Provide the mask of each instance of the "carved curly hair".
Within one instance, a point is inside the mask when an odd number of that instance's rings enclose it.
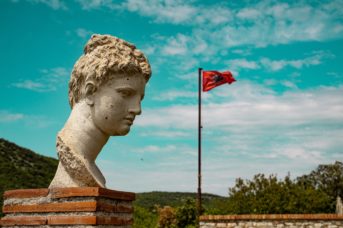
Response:
[[[116,37],[108,35],[104,35],[94,34],[87,43],[84,49],[84,55],[81,56],[75,64],[71,76],[69,83],[69,101],[71,108],[85,96],[84,87],[86,82],[90,80],[93,81],[97,88],[111,79],[111,76],[122,73],[130,75],[136,74],[140,74],[148,81],[151,75],[151,68],[147,59],[141,51],[139,50],[132,44]]]

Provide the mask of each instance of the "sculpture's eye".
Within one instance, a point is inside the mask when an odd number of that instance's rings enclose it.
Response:
[[[122,97],[126,98],[124,97],[130,97],[133,93],[134,92],[130,89],[118,89],[118,93],[122,95]]]

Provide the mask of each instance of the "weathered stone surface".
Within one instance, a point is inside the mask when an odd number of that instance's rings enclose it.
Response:
[[[50,189],[51,198],[64,198],[80,196],[100,196],[112,199],[124,200],[131,201],[135,200],[135,195],[134,193],[119,191],[112,190],[103,188],[93,187],[83,187],[81,188],[75,187],[73,188],[60,188]]]
[[[200,221],[200,227],[203,228],[245,228],[251,228],[260,227],[266,228],[270,227],[283,228],[299,228],[303,227],[310,228],[327,228],[331,227],[334,228],[343,227],[343,216],[335,214],[277,214],[275,215],[209,215],[201,216]]]
[[[343,204],[341,199],[338,195],[337,197],[336,202],[336,213],[339,214],[343,214]]]
[[[110,136],[126,135],[130,130],[136,115],[140,115],[141,111],[141,101],[145,92],[145,86],[150,77],[151,73],[149,62],[142,52],[137,49],[134,45],[116,37],[108,35],[93,35],[84,48],[84,55],[81,56],[74,66],[69,84],[69,101],[72,109],[69,118],[62,129],[57,136],[57,150],[60,161],[54,178],[49,187],[51,189],[55,188],[74,187],[105,187],[105,179],[95,162],[98,155]]]

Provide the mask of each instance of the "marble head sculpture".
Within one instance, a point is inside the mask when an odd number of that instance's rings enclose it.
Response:
[[[95,164],[95,159],[108,140],[110,136],[119,136],[126,135],[130,130],[136,115],[141,114],[141,101],[144,96],[145,86],[151,75],[151,69],[148,61],[142,52],[137,49],[134,45],[116,37],[108,35],[93,35],[84,48],[84,53],[75,64],[71,76],[69,84],[69,102],[72,109],[69,118],[62,129],[57,136],[57,150],[59,158],[59,163],[55,176],[48,188],[69,187],[105,187],[105,179],[101,172]]]

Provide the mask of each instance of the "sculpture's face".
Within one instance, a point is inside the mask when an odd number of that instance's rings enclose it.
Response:
[[[93,103],[91,107],[92,111],[91,113],[93,122],[101,131],[110,136],[119,135],[125,135],[129,132],[130,128],[134,121],[136,115],[141,114],[141,102],[144,96],[146,81],[142,75],[137,74],[132,76],[117,75],[105,84],[100,86],[96,92],[92,95]]]

